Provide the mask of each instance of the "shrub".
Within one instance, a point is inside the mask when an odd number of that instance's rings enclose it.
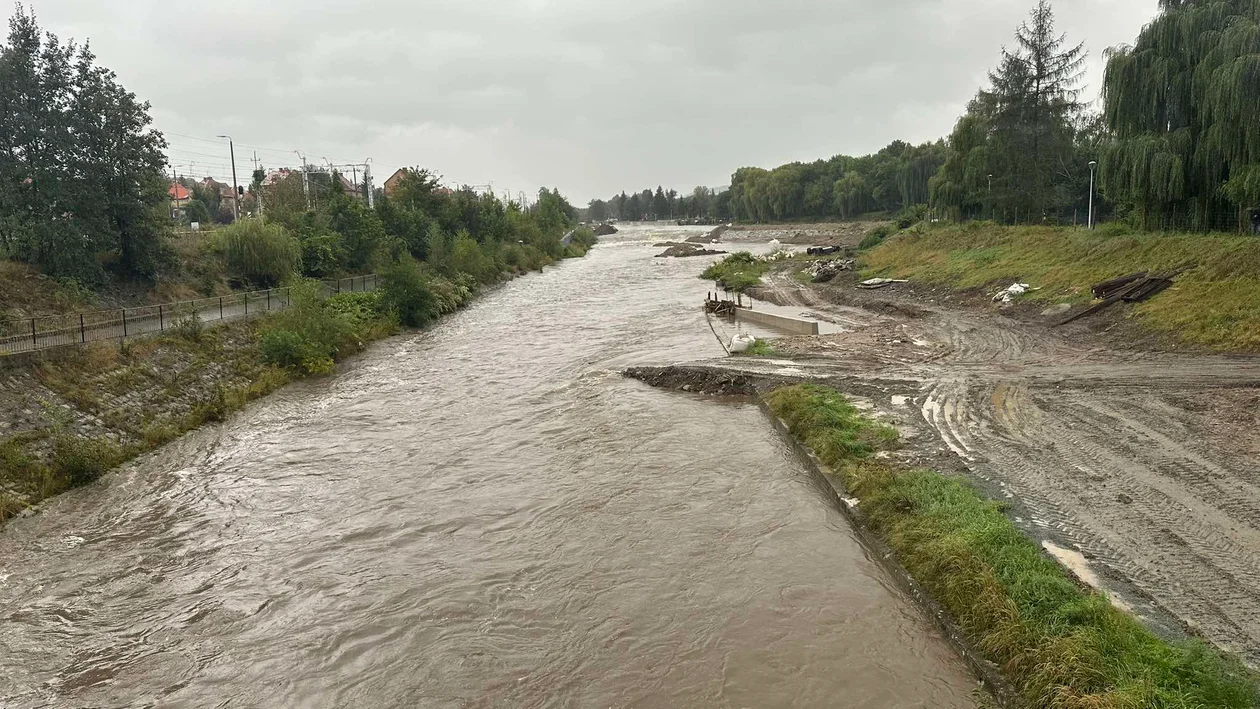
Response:
[[[196,312],[192,312],[187,315],[177,320],[172,324],[171,329],[174,335],[190,342],[200,342],[204,334],[204,325],[200,318]]]
[[[91,483],[108,470],[121,462],[124,458],[119,448],[107,439],[101,438],[89,438],[66,435],[61,435],[56,439],[50,460],[50,467],[54,473],[64,478],[71,487],[78,487]]]
[[[474,295],[471,285],[466,282],[470,278],[465,275],[453,281],[439,276],[428,278],[427,284],[437,303],[439,315],[444,315],[454,312],[468,302]]]
[[[327,304],[330,309],[347,319],[357,328],[367,327],[377,321],[388,310],[383,300],[383,294],[379,291],[369,291],[365,292],[345,292],[337,294],[328,299]]]
[[[867,250],[875,247],[881,244],[888,235],[890,230],[886,227],[882,226],[871,231],[858,245],[858,250]]]
[[[898,212],[892,220],[898,230],[905,230],[916,224],[921,222],[925,219],[927,212],[927,206],[921,204],[907,207]]]
[[[289,306],[270,318],[263,333],[261,344],[264,360],[273,365],[306,374],[322,374],[331,371],[333,362],[342,351],[358,345],[354,323],[349,316],[330,305],[323,297],[323,284],[307,279],[298,279],[291,284]]]
[[[341,272],[345,256],[344,239],[337,233],[323,228],[313,227],[304,231],[300,236],[302,267],[304,275],[319,278],[331,277]]]
[[[221,253],[228,271],[233,277],[252,283],[269,287],[277,285],[284,279],[300,270],[301,256],[301,245],[284,227],[274,224],[266,224],[256,219],[246,219],[220,230],[215,238],[216,249]]]
[[[190,427],[194,427],[207,422],[221,422],[225,421],[232,408],[228,401],[227,390],[221,385],[216,387],[207,399],[197,404],[192,411],[192,419]]]
[[[701,277],[705,279],[717,281],[730,291],[740,291],[759,284],[761,276],[765,273],[769,265],[765,260],[759,259],[748,252],[737,252],[714,264],[704,271]]]
[[[330,358],[316,344],[305,339],[301,334],[288,330],[271,330],[263,334],[261,342],[261,349],[264,361],[275,366],[308,374],[315,374],[317,370],[324,370],[323,360]]]
[[[377,289],[384,305],[397,315],[401,323],[409,327],[423,327],[441,314],[438,301],[428,286],[418,263],[407,255],[380,270]]]
[[[572,258],[584,256],[598,241],[598,237],[592,229],[585,227],[581,227],[574,231],[569,244],[566,249],[565,258]]]
[[[35,459],[26,453],[19,441],[11,439],[0,443],[0,481],[5,487],[28,494],[38,494],[45,481],[47,470]],[[4,515],[0,514],[0,520]]]
[[[465,231],[461,230],[458,234],[453,245],[450,258],[450,270],[455,273],[465,273],[473,277],[478,283],[491,283],[498,280],[500,273],[500,269],[477,242]]]

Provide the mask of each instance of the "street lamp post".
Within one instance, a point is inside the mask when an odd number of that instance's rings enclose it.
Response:
[[[993,175],[988,173],[987,177],[988,181],[988,200],[990,203],[991,220],[995,215],[995,211],[994,206],[992,202],[992,181]]]
[[[1088,228],[1093,230],[1094,224],[1094,192],[1096,161],[1090,161],[1089,165],[1091,173],[1090,179],[1089,198]]]
[[[239,208],[240,191],[237,179],[236,169],[234,155],[234,144],[230,135],[219,135],[215,137],[229,139],[230,156],[232,165],[233,187],[233,192],[234,220],[239,220],[240,213]]]

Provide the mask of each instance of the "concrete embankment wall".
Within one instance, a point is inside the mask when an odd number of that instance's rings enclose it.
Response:
[[[789,333],[804,335],[819,335],[819,323],[745,308],[739,308],[735,311],[737,319],[770,327]]]

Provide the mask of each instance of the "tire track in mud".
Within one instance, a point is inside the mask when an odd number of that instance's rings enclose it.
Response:
[[[1260,387],[1260,359],[1110,351],[1065,340],[1053,333],[996,315],[915,304],[925,312],[914,319],[889,316],[883,306],[863,319],[851,305],[832,305],[811,289],[775,277],[768,290],[784,304],[804,305],[829,313],[842,313],[854,327],[890,330],[941,346],[941,355],[920,363],[863,350],[855,337],[852,351],[827,351],[834,364],[849,364],[848,376],[920,383],[914,397],[920,418],[977,479],[1014,504],[1016,519],[1034,536],[1080,551],[1103,577],[1107,592],[1158,626],[1170,620],[1257,665],[1260,661],[1260,475],[1254,461],[1240,460],[1194,441],[1196,414],[1168,404],[1166,398],[1232,387]]]

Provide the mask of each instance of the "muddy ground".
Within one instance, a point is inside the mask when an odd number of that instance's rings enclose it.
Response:
[[[1120,312],[1060,329],[1037,308],[998,309],[982,294],[960,294],[908,285],[877,291],[855,290],[851,279],[827,285],[803,285],[786,273],[771,274],[757,296],[844,326],[845,332],[815,337],[789,337],[774,341],[776,355],[768,358],[735,358],[641,376],[664,386],[687,386],[699,392],[718,381],[717,393],[744,393],[787,381],[819,380],[860,396],[908,435],[907,457],[942,470],[965,472],[996,497],[1009,501],[1012,516],[1033,536],[1069,552],[1058,556],[1085,577],[1094,575],[1115,600],[1160,629],[1179,627],[1240,655],[1254,667],[1260,660],[1260,359],[1157,350],[1158,340],[1136,338]]]

